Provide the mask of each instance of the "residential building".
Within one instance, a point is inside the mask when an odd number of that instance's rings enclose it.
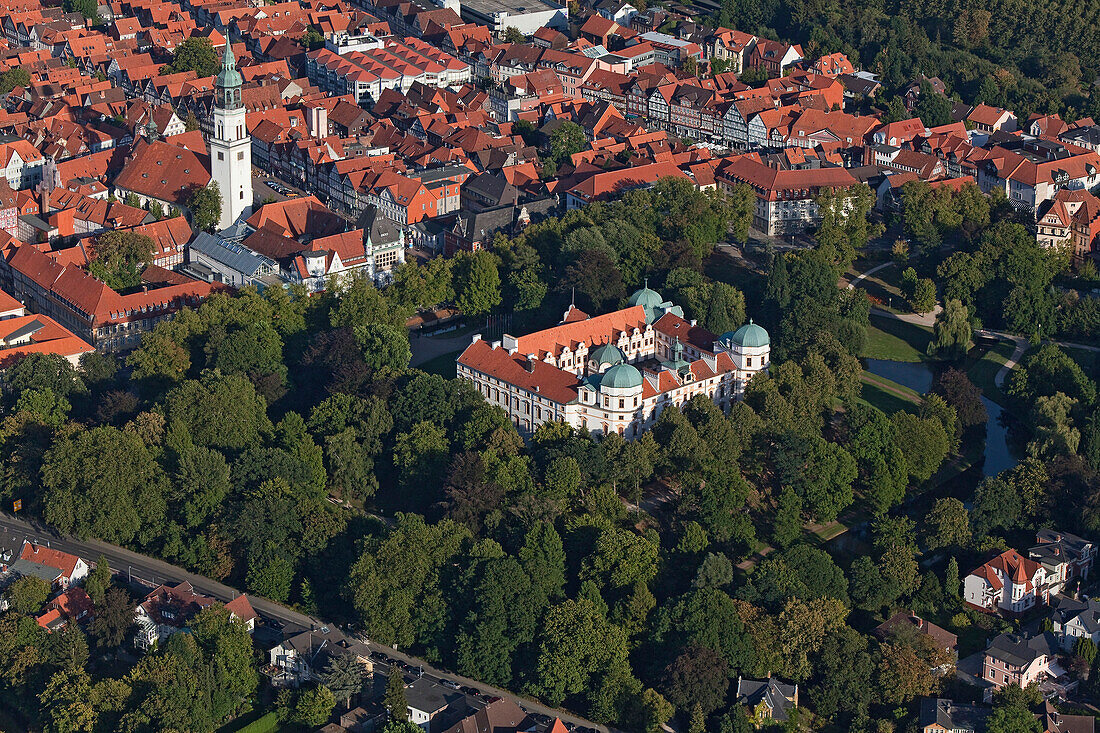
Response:
[[[17,139],[6,142],[0,142],[0,164],[2,164],[3,176],[11,189],[19,190],[31,188],[41,181],[46,160],[42,153],[26,140]]]
[[[157,322],[172,317],[181,307],[196,307],[218,287],[149,265],[142,273],[143,289],[124,294],[118,293],[76,265],[63,264],[29,244],[17,248],[7,261],[14,294],[25,301],[37,313],[48,316],[59,324],[96,348],[111,351],[127,348],[137,344],[143,333],[153,328]]]
[[[1058,530],[1044,528],[1037,532],[1036,540],[1038,544],[1027,551],[1030,558],[1039,562],[1047,569],[1047,575],[1051,582],[1064,586],[1068,582],[1075,579],[1086,580],[1096,555],[1096,547],[1092,542],[1072,534]],[[1062,592],[1062,587],[1058,587],[1057,593]]]
[[[939,626],[920,617],[912,611],[903,610],[896,613],[875,629],[875,634],[881,638],[888,638],[891,634],[906,630],[912,630],[919,634],[929,637],[937,648],[950,652],[955,652],[957,641],[957,636]]]
[[[325,626],[318,629],[301,632],[282,641],[268,651],[268,664],[262,671],[276,687],[295,687],[320,679],[319,675],[333,656],[351,654],[364,667],[364,675],[373,672],[369,649],[366,645],[344,635],[338,630]]]
[[[192,585],[186,581],[173,586],[161,585],[149,592],[135,609],[135,646],[146,652],[171,635],[182,631],[199,612],[216,604],[216,599],[197,593]],[[241,595],[224,605],[232,619],[243,623],[250,633],[254,628],[257,615],[245,595]]]
[[[798,684],[788,685],[770,677],[765,680],[751,680],[739,676],[736,689],[736,703],[745,707],[747,714],[759,724],[771,721],[784,722],[788,720],[792,710],[798,706]]]
[[[82,588],[74,586],[48,601],[46,606],[36,618],[37,624],[51,633],[62,628],[71,622],[88,623],[93,617],[94,605],[90,597]]]
[[[45,579],[53,585],[64,590],[88,577],[89,565],[78,556],[26,540],[22,545],[18,560],[11,565],[10,570],[15,573],[23,575],[32,575]]]
[[[1053,609],[1050,617],[1053,633],[1060,638],[1062,647],[1068,652],[1072,651],[1078,640],[1084,638],[1090,639],[1094,644],[1100,645],[1100,599],[1083,596],[1079,599],[1065,596],[1055,596],[1050,603]]]
[[[450,728],[446,729],[445,733],[519,733],[533,729],[534,723],[530,716],[513,701],[509,699],[497,699],[484,707],[474,711]]]
[[[1014,549],[1010,549],[974,570],[964,578],[964,602],[974,608],[1011,615],[1020,615],[1037,605],[1047,603],[1050,597],[1060,586],[1056,579],[1048,577],[1047,570],[1042,564],[1024,557]]]
[[[992,711],[988,708],[976,705],[957,703],[950,699],[936,698],[922,698],[918,723],[921,733],[983,733],[986,728],[986,721]]]
[[[276,261],[253,251],[244,246],[201,231],[188,247],[188,261],[183,270],[187,275],[212,283],[216,282],[239,288],[254,285],[261,289],[269,285],[279,282],[279,266]]]
[[[1033,683],[1041,682],[1051,675],[1052,665],[1061,647],[1056,636],[1051,631],[1033,636],[1022,634],[1001,634],[992,640],[983,657],[982,679],[990,683],[994,689],[999,689],[1007,685],[1016,685],[1026,687]]]
[[[471,380],[489,404],[501,407],[522,433],[531,434],[541,423],[559,421],[603,436],[614,431],[631,440],[650,428],[664,409],[679,408],[694,395],[705,395],[726,411],[743,392],[746,381],[769,366],[770,341],[766,330],[750,322],[736,331],[717,336],[683,319],[681,309],[646,287],[631,295],[627,309],[592,317],[571,306],[560,325],[521,337],[504,334],[502,341],[488,343],[477,336],[458,358],[458,377]]]
[[[736,184],[745,183],[751,187],[755,196],[753,226],[771,236],[797,234],[817,225],[822,217],[816,200],[821,191],[846,189],[859,183],[847,169],[838,167],[783,169],[777,165],[768,165],[756,152],[725,159],[718,167],[715,174],[720,189],[728,193]]]
[[[467,715],[468,709],[465,694],[444,686],[430,679],[422,677],[405,686],[405,696],[408,707],[408,720],[428,733],[442,733]],[[399,670],[390,672],[400,674]]]

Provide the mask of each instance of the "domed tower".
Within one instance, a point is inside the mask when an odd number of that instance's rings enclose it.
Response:
[[[729,352],[738,368],[747,372],[754,373],[767,368],[770,363],[770,337],[767,331],[750,319],[748,323],[733,332],[728,332],[720,337],[716,343],[716,347]]]
[[[612,367],[626,362],[625,354],[614,344],[606,343],[591,349],[588,355],[588,359],[587,370],[589,374],[603,373]]]
[[[236,67],[231,45],[227,40],[221,69],[215,79],[215,103],[213,113],[213,130],[209,142],[211,166],[211,179],[218,184],[222,201],[219,229],[228,228],[251,209],[253,201],[251,161],[251,141],[246,124],[246,112],[242,102],[241,89],[244,81]]]
[[[648,279],[643,288],[634,292],[628,299],[628,306],[642,306],[645,312],[647,324],[651,324],[655,322],[666,313],[671,312],[683,318],[683,310],[669,301],[665,301],[661,295],[648,287]]]

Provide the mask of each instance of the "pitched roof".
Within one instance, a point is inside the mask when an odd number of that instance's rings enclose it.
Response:
[[[21,559],[56,569],[61,572],[63,578],[71,578],[76,569],[77,564],[81,561],[79,557],[56,549],[29,542],[22,547]]]
[[[211,180],[209,156],[163,141],[140,142],[116,179],[114,184],[119,188],[185,207],[194,189],[206,187]]]

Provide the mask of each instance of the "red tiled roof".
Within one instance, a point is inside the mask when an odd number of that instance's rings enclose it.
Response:
[[[225,608],[242,621],[246,623],[256,618],[256,613],[248,600],[246,595],[242,594],[225,604]]]
[[[54,568],[60,571],[63,578],[71,578],[80,559],[79,557],[62,551],[28,542],[22,548],[21,559]]]
[[[542,396],[559,404],[567,404],[577,399],[579,382],[576,376],[542,361],[534,360],[530,373],[525,367],[527,362],[526,353],[509,354],[503,347],[494,348],[483,339],[470,344],[459,357],[458,363],[478,372],[489,375],[531,392],[537,392]]]
[[[156,141],[151,143],[140,143],[132,156],[116,179],[114,184],[119,188],[163,201],[185,206],[193,191],[209,184],[211,178],[209,156],[196,153],[186,148],[163,141]]]
[[[568,346],[572,349],[582,342],[590,346],[617,341],[619,333],[632,331],[636,328],[642,331],[646,328],[645,310],[640,306],[632,306],[625,309],[586,319],[582,321],[573,321],[517,338],[517,351],[522,357],[533,352],[540,359],[548,352],[558,356],[562,351],[563,347]]]
[[[701,326],[693,325],[688,321],[673,313],[666,313],[652,325],[655,330],[672,338],[677,338],[682,342],[689,343],[701,349],[709,351],[712,349],[717,336]]]

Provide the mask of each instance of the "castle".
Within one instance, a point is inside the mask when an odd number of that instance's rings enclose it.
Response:
[[[530,434],[542,423],[558,420],[600,436],[615,432],[630,440],[650,429],[662,411],[672,405],[679,409],[693,396],[703,394],[725,411],[743,393],[745,384],[753,375],[768,368],[770,361],[770,339],[765,329],[751,322],[732,332],[717,336],[683,317],[683,310],[646,286],[632,294],[625,309],[593,317],[570,305],[559,325],[521,337],[505,334],[501,341],[489,343],[477,335],[457,359],[457,376],[471,380],[489,403],[503,408],[522,434]]]

